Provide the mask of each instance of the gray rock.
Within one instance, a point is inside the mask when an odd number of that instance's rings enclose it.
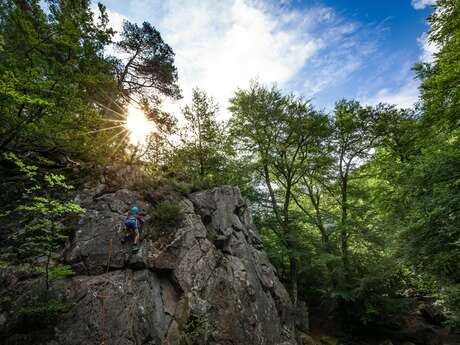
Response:
[[[420,306],[419,305],[419,310],[422,316],[428,323],[439,326],[440,325],[445,321],[447,320],[447,318],[439,309],[435,308],[432,304],[428,303],[425,303]]]
[[[237,187],[226,186],[192,194],[179,202],[183,210],[184,220],[178,229],[155,240],[143,240],[140,251],[134,255],[130,251],[130,243],[122,244],[119,239],[125,212],[134,202],[148,212],[152,206],[145,202],[139,194],[126,189],[104,194],[97,197],[85,196],[87,212],[81,217],[75,233],[65,251],[64,260],[72,266],[78,275],[55,284],[52,288],[60,291],[72,305],[55,326],[55,334],[50,341],[70,345],[98,345],[102,343],[114,345],[203,343],[214,344],[267,345],[294,344],[294,314],[288,293],[279,280],[265,252],[261,250],[261,243],[251,219],[249,209]]]
[[[122,244],[120,240],[124,233],[124,221],[127,212],[132,205],[137,205],[148,213],[150,206],[144,202],[139,194],[125,189],[121,189],[113,193],[105,194],[90,202],[84,205],[87,210],[80,220],[72,242],[68,247],[65,253],[65,261],[70,264],[77,273],[84,274],[100,274],[110,270],[123,268],[129,260],[131,243]]]
[[[132,271],[127,269],[111,272],[96,276],[82,276],[70,279],[66,290],[71,291],[67,297],[71,300],[78,300],[77,304],[66,314],[56,328],[56,340],[61,344],[98,344],[102,343],[120,345],[145,343],[161,344],[165,338],[173,317],[166,312],[162,294],[162,290],[173,289],[167,281],[158,277],[148,270]]]

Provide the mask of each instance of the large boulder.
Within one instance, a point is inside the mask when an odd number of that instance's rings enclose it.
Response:
[[[295,344],[294,329],[294,313],[288,293],[281,283],[263,248],[262,243],[253,224],[247,202],[243,199],[237,187],[223,186],[212,190],[194,193],[187,198],[177,199],[184,217],[179,227],[161,235],[145,238],[137,255],[130,252],[129,245],[120,243],[119,236],[125,213],[133,203],[149,213],[153,206],[146,202],[140,194],[127,189],[104,193],[87,191],[79,199],[87,210],[78,223],[77,228],[63,255],[64,260],[73,267],[77,275],[54,284],[53,289],[60,292],[72,307],[60,317],[54,328],[54,336],[47,344],[85,345],[116,344],[122,345],[139,344],[190,344],[291,345]]]
[[[439,326],[448,319],[447,318],[439,309],[438,309],[430,303],[424,303],[419,306],[419,311],[422,316],[428,323]]]

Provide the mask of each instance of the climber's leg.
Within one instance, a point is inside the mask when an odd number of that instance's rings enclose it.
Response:
[[[139,231],[140,230],[136,229],[132,231],[134,232],[133,233],[134,241],[132,248],[132,252],[135,253],[138,251],[139,251]]]
[[[131,231],[127,230],[126,230],[121,234],[120,238],[120,242],[123,244],[130,240],[131,236],[132,238]]]
[[[139,250],[139,231],[136,229],[132,230],[131,231],[131,235],[133,239],[132,251],[135,252]]]
[[[134,236],[134,245],[137,246],[138,246],[139,242],[139,230],[137,229],[135,229],[133,234]]]

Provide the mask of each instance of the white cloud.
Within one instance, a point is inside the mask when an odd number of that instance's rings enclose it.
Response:
[[[412,0],[411,5],[416,9],[423,9],[429,6],[435,5],[436,4],[436,0]]]
[[[248,86],[250,80],[255,78],[266,84],[277,83],[282,87],[296,78],[305,67],[319,51],[334,46],[335,50],[344,48],[347,53],[355,43],[348,38],[339,48],[335,44],[342,38],[353,33],[356,29],[356,24],[340,19],[331,8],[318,7],[301,10],[296,10],[289,6],[289,0],[280,5],[275,2],[252,0],[223,0],[218,2],[211,0],[192,1],[176,0],[165,1],[149,0],[129,0],[127,4],[129,19],[139,22],[147,20],[157,27],[165,40],[173,49],[176,55],[175,60],[179,75],[179,82],[184,94],[184,100],[175,105],[168,104],[168,108],[177,110],[180,106],[189,101],[192,88],[197,86],[206,90],[221,106],[223,116],[227,117],[228,100],[238,87],[243,88]],[[346,66],[342,66],[343,56],[337,61],[332,61],[337,54],[329,55],[331,76],[336,70],[337,62],[343,70],[338,75],[345,77],[360,66],[355,60],[349,59]],[[313,89],[323,88],[337,80],[331,77],[327,81],[318,83]],[[113,21],[114,25],[119,25],[124,17],[112,11],[108,14],[118,16]]]
[[[198,5],[172,1],[161,25],[162,33],[166,40],[173,48],[176,54],[176,61],[181,85],[184,91],[185,100],[189,99],[191,90],[195,85],[203,88],[219,102],[225,116],[228,99],[238,87],[245,88],[251,79],[257,78],[264,83],[283,83],[288,81],[302,68],[306,61],[322,47],[322,41],[310,36],[305,28],[310,24],[305,18],[294,12],[274,13],[263,7],[241,0],[224,2],[202,1]]]
[[[415,103],[419,100],[419,82],[412,77],[408,77],[405,81],[400,87],[393,89],[388,88],[384,88],[380,90],[373,96],[369,98],[365,97],[361,99],[362,103],[371,105],[375,105],[379,103],[384,103],[393,104],[400,108],[406,108],[413,107]]]
[[[328,87],[332,86],[337,83],[345,80],[355,71],[361,66],[361,61],[351,56],[347,56],[349,57],[342,61],[333,59],[330,61],[323,61],[317,74],[313,75],[306,79],[303,86],[308,97],[312,97],[314,96]]]
[[[115,41],[119,40],[123,25],[123,21],[128,19],[126,17],[116,12],[109,9],[107,9],[107,11],[109,18],[109,23],[108,25],[116,31],[116,32],[114,36],[114,41]]]
[[[422,53],[420,57],[421,61],[426,63],[430,63],[434,62],[435,56],[435,54],[439,51],[439,47],[435,44],[429,41],[428,39],[428,35],[427,33],[423,33],[417,40],[419,46],[422,51]]]
[[[302,76],[304,80],[302,88],[307,97],[315,97],[319,94],[345,83],[352,77],[355,72],[364,67],[369,63],[369,57],[376,52],[378,39],[377,38],[380,34],[379,27],[371,26],[361,26],[356,23],[346,22],[341,22],[341,19],[333,19],[333,24],[320,33],[326,43],[325,47],[320,54],[315,55],[302,71]]]

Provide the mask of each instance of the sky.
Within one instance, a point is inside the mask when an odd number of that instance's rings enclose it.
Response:
[[[180,102],[167,105],[174,112],[189,101],[193,87],[201,87],[219,103],[222,118],[228,117],[228,100],[238,88],[246,88],[254,78],[267,85],[275,84],[287,93],[292,93],[310,100],[319,109],[332,110],[336,101],[343,98],[359,100],[363,103],[372,105],[382,102],[395,104],[399,107],[408,107],[418,100],[418,81],[414,79],[413,65],[419,61],[431,62],[436,48],[426,42],[427,20],[435,0],[244,0],[101,0],[109,11],[110,24],[115,30],[120,31],[123,20],[141,23],[147,20],[159,30],[163,38],[175,52],[175,60],[184,97]]]

